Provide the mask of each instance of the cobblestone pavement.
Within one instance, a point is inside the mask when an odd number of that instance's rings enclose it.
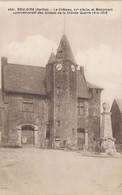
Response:
[[[51,150],[47,150],[32,148],[22,148],[16,149],[4,148],[0,148],[0,195],[63,195],[91,195],[95,194],[100,195],[104,194],[109,195],[116,194],[114,195],[122,194],[122,158],[104,158],[88,157],[84,156],[80,153],[69,151]]]

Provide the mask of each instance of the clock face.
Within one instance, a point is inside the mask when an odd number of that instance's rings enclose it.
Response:
[[[56,70],[60,71],[62,68],[62,64],[57,64],[56,66]]]
[[[75,66],[73,65],[71,65],[71,68],[74,73],[75,70]]]

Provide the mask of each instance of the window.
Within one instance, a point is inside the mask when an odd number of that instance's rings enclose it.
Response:
[[[24,101],[23,104],[23,111],[28,112],[33,112],[33,102],[29,101]]]
[[[77,129],[77,132],[80,133],[85,133],[85,129],[81,127]]]
[[[34,127],[30,125],[23,125],[22,128],[22,130],[34,130]]]
[[[54,140],[59,142],[60,141],[60,137],[58,136],[57,136],[54,138],[56,139]]]
[[[57,105],[56,109],[58,114],[60,111],[60,105]]]
[[[4,104],[8,104],[9,100],[9,96],[5,95],[7,96],[4,96]]]
[[[96,89],[96,94],[99,94],[100,90],[98,89]]]
[[[84,114],[84,102],[79,100],[78,103],[78,115],[79,115],[83,116]]]
[[[57,121],[57,127],[60,127],[60,121]]]
[[[58,51],[58,59],[62,59],[63,57],[63,51]]]

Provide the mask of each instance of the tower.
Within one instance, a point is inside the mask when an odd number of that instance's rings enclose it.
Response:
[[[68,41],[66,35],[63,35],[60,41],[59,48],[58,46],[56,57],[52,53],[50,59],[47,65],[47,86],[50,86],[47,91],[50,93],[51,103],[51,107],[50,118],[52,128],[51,129],[52,140],[54,148],[62,147],[75,148],[77,147],[77,88],[76,83],[77,65],[70,46]]]

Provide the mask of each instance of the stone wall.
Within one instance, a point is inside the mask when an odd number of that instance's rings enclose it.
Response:
[[[97,89],[91,89],[90,91],[90,95],[91,97],[88,102],[89,106],[88,105],[89,109],[88,124],[88,128],[89,140],[89,144],[91,144],[95,142],[93,141],[98,141],[100,137],[100,100],[101,90]]]
[[[61,71],[56,71],[55,65],[53,68],[53,105],[52,103],[53,115],[54,119],[53,124],[53,139],[56,139],[54,138],[59,137],[60,139],[60,147],[77,147],[77,106],[76,79],[76,72],[72,72],[71,69],[71,65],[69,61],[63,61],[59,62],[62,63],[63,67]]]
[[[3,94],[0,88],[0,144],[1,142],[1,133],[3,130],[3,126],[4,126],[3,122],[4,118],[3,113],[4,109],[3,104]]]
[[[38,127],[38,146],[41,147],[45,147],[46,131],[46,124],[49,123],[48,120],[48,116],[49,102],[50,102],[48,98],[47,97],[35,96],[22,95],[12,94],[5,94],[4,97],[4,129],[2,133],[2,138],[3,144],[11,146],[16,146],[18,137],[17,139],[18,134],[17,133],[17,129],[18,125],[27,124],[37,125]]]
[[[52,89],[52,93],[50,93],[51,100],[50,121],[52,129],[52,138],[51,136],[52,142],[54,141],[56,137],[60,138],[60,147],[64,147],[64,143],[69,142],[72,146],[73,144],[73,138],[76,145],[77,145],[76,141],[78,137],[77,129],[80,128],[84,128],[82,129],[88,130],[89,144],[93,144],[96,139],[96,142],[99,138],[100,134],[100,100],[101,90],[97,89],[90,89],[89,93],[90,95],[90,99],[86,99],[80,98],[80,100],[84,102],[84,113],[82,116],[78,114],[78,103],[79,99],[77,99],[77,95],[76,78],[77,76],[75,71],[75,73],[71,71],[71,65],[69,61],[62,61],[61,59],[59,63],[62,63],[63,67],[61,71],[56,71],[56,64],[58,64],[58,62],[51,65],[49,70],[50,74],[48,74],[49,78],[48,78],[51,82],[53,86]],[[58,126],[57,122],[60,122],[59,126]],[[48,83],[51,83],[47,81],[47,84],[49,87]]]
[[[1,143],[1,139],[4,126],[4,118],[3,114],[4,112],[3,107],[0,107],[0,141]]]
[[[83,111],[83,115],[78,114],[78,105],[77,108],[77,128],[89,129],[88,128],[88,124],[89,110],[89,105],[88,100],[85,100],[80,98],[80,99],[77,100],[77,105],[78,103],[78,101],[82,101],[84,105]]]
[[[60,137],[60,147],[64,147],[67,144],[72,147],[73,145],[77,146],[77,129],[80,127],[88,130],[89,144],[93,144],[95,138],[95,140],[99,139],[100,129],[100,91],[91,90],[91,99],[87,100],[83,100],[85,107],[85,111],[83,116],[78,115],[76,93],[73,92],[72,88],[69,84],[70,77],[66,77],[65,72],[63,73],[65,77],[60,81],[61,93],[59,88],[55,87],[54,93],[50,94],[50,98],[48,97],[41,96],[9,94],[4,94],[4,110],[0,110],[1,120],[4,120],[3,123],[1,121],[2,136],[2,140],[4,145],[16,146],[18,138],[17,129],[18,125],[26,124],[30,124],[37,125],[38,127],[37,137],[38,147],[45,148],[46,132],[46,126],[50,124],[50,137],[49,141],[48,146],[51,147],[56,137]],[[55,78],[59,83],[59,76],[56,72]],[[60,125],[58,127],[58,121],[60,121]]]
[[[114,102],[112,106],[111,112],[112,112],[111,116],[112,128],[113,132],[113,136],[116,140],[115,143],[118,144],[122,144],[122,115],[119,109],[118,110],[118,106],[114,100]]]
[[[84,112],[83,116],[79,115],[77,115],[78,120],[77,123],[78,128],[82,128],[88,130],[89,145],[94,143],[95,139],[97,141],[99,139],[100,133],[100,93],[101,93],[99,89],[91,89],[90,92],[90,99],[79,99],[84,102]]]

